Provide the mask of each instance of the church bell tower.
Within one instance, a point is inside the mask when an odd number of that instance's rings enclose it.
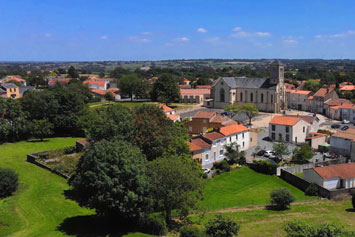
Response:
[[[270,65],[270,84],[279,84],[280,82],[283,83],[284,79],[284,65],[278,60],[274,60]]]

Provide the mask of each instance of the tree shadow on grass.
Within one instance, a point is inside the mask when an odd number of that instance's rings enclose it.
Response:
[[[39,139],[29,139],[31,140],[27,140],[26,142],[33,143],[42,143],[49,142],[49,140],[47,139],[42,140],[42,141]]]
[[[285,211],[291,209],[289,208],[283,208],[283,209],[278,207],[275,205],[266,205],[264,209],[266,210],[281,211]]]
[[[346,209],[346,212],[355,212],[355,209],[353,208],[350,208]]]
[[[139,231],[135,227],[133,223],[129,223],[118,220],[101,217],[97,215],[89,215],[85,216],[78,216],[67,218],[56,228],[67,235],[72,235],[82,237],[89,237],[93,236],[97,237],[104,236],[121,236],[130,232],[134,232]]]

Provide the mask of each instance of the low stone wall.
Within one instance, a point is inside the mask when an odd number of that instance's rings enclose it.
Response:
[[[43,151],[30,154],[27,154],[27,162],[34,164],[40,167],[50,171],[51,172],[60,176],[66,179],[70,178],[68,176],[61,173],[57,171],[56,171],[42,163],[41,163],[36,160],[37,155],[43,153],[47,153],[53,150],[49,150],[47,151]]]

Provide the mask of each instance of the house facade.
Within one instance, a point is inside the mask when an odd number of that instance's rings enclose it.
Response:
[[[332,135],[330,139],[330,150],[338,154],[346,156],[350,156],[351,160],[355,162],[355,129],[353,128],[349,128],[348,130],[344,131],[339,131]]]
[[[355,187],[355,163],[346,163],[344,164],[331,165],[329,166],[312,168],[303,170],[303,178],[310,183],[313,182],[324,188],[331,190],[342,188],[346,188],[346,189]]]
[[[181,98],[181,102],[183,103],[187,103],[202,104],[206,106],[208,106],[207,102],[206,100],[210,99],[211,89],[206,88],[200,89],[187,89],[181,88],[180,90]]]
[[[293,90],[288,89],[287,91],[286,89],[287,106],[288,108],[295,109],[303,111],[305,111],[309,110],[308,106],[307,99],[312,93],[311,91],[301,90]]]
[[[275,59],[270,66],[270,78],[258,78],[236,77],[221,77],[216,80],[212,86],[211,97],[214,109],[215,108],[223,108],[230,104],[234,104],[241,105],[247,103],[255,104],[257,108],[261,111],[278,113],[287,108],[287,105],[284,82],[284,67],[282,63]]]
[[[19,87],[12,83],[5,83],[0,86],[0,96],[6,98],[11,98],[15,99],[20,97],[20,94]]]
[[[334,88],[328,88],[330,87],[326,88],[320,88],[314,95],[309,97],[308,100],[309,111],[322,114],[326,114],[326,109],[325,102],[330,99],[338,99],[338,96]]]

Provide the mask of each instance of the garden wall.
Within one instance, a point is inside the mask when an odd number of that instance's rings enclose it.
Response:
[[[68,176],[57,171],[49,167],[44,164],[41,163],[36,160],[37,155],[43,153],[47,153],[53,150],[49,150],[47,151],[43,151],[30,154],[27,154],[27,162],[34,164],[40,167],[50,171],[66,179],[70,178]]]

